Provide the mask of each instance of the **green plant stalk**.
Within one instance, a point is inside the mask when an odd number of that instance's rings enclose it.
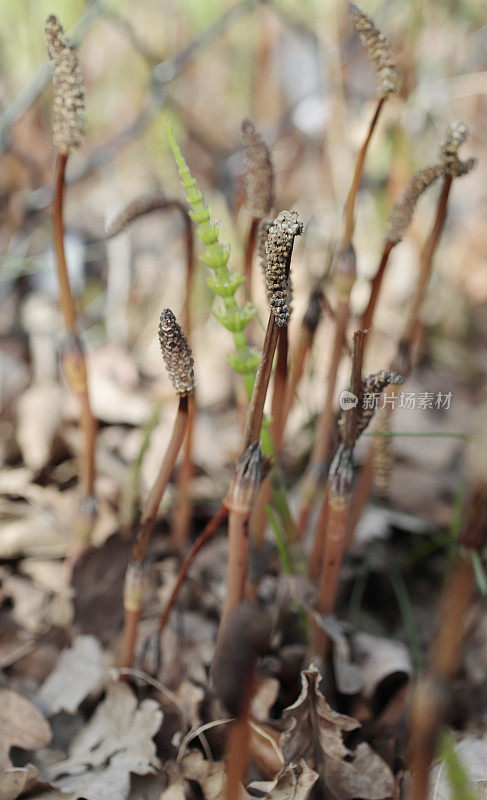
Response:
[[[251,398],[256,370],[259,363],[259,356],[256,350],[249,347],[244,330],[255,314],[255,309],[248,303],[242,307],[237,304],[235,293],[245,280],[244,276],[231,271],[228,267],[230,248],[219,241],[219,227],[211,222],[210,211],[192,175],[176,140],[171,124],[169,122],[167,126],[169,144],[174,157],[182,185],[186,194],[186,200],[191,208],[190,216],[197,227],[197,235],[205,247],[201,259],[213,272],[207,282],[212,292],[221,298],[223,303],[223,310],[214,312],[217,318],[232,334],[236,351],[228,357],[229,365],[242,376],[247,397]]]

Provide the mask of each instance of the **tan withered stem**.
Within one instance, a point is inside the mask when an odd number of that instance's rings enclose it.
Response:
[[[131,223],[145,215],[157,211],[177,211],[181,215],[184,225],[184,237],[186,256],[186,289],[182,314],[183,326],[187,340],[191,345],[192,333],[192,325],[191,302],[193,291],[195,267],[195,249],[193,224],[184,201],[157,194],[137,198],[128,204],[110,223],[107,233],[109,237],[113,237],[127,228]],[[187,432],[184,445],[182,463],[176,478],[177,497],[172,524],[172,538],[177,550],[183,551],[187,548],[192,514],[191,485],[194,472],[193,455],[193,438],[195,418],[195,402],[189,408]]]
[[[59,290],[59,303],[67,336],[62,347],[62,361],[65,374],[71,389],[78,399],[80,411],[79,421],[83,442],[80,467],[80,500],[68,557],[69,571],[89,543],[93,526],[96,504],[94,495],[95,475],[96,423],[91,408],[85,357],[82,345],[78,336],[76,307],[71,289],[64,245],[64,221],[63,216],[66,166],[70,152],[80,146],[84,129],[84,85],[75,49],[64,39],[64,32],[56,17],[51,16],[46,20],[45,35],[49,59],[53,68],[54,100],[53,141],[57,151],[55,170],[55,189],[53,207],[53,241]]]
[[[193,399],[194,387],[194,368],[191,350],[181,329],[170,309],[165,309],[161,314],[159,326],[159,337],[162,354],[168,375],[179,398],[179,406],[170,441],[166,450],[158,475],[145,504],[138,528],[131,558],[131,562],[127,570],[124,592],[124,606],[125,616],[120,659],[120,667],[125,668],[132,667],[134,656],[138,623],[142,607],[146,581],[146,566],[145,559],[150,538],[161,501],[182,446],[187,429],[188,413]]]
[[[467,506],[467,517],[459,538],[459,550],[444,589],[440,612],[438,630],[432,646],[428,665],[423,675],[419,679],[412,700],[409,724],[409,760],[412,778],[410,793],[411,800],[428,800],[430,769],[435,756],[438,737],[448,708],[451,681],[457,672],[463,653],[463,636],[467,614],[475,589],[475,576],[471,551],[480,551],[486,542],[487,520],[486,485],[479,485],[470,495]]]
[[[333,290],[336,297],[335,320],[335,328],[331,358],[327,373],[327,387],[325,401],[318,420],[314,444],[309,462],[303,482],[300,506],[298,514],[298,537],[302,537],[306,531],[313,504],[320,486],[322,472],[330,447],[333,424],[333,404],[337,374],[346,340],[346,333],[349,316],[350,294],[356,275],[355,252],[351,244],[346,249],[338,253],[335,260],[333,280]]]
[[[262,136],[258,133],[250,120],[243,120],[241,128],[241,137],[245,162],[245,188],[246,204],[252,216],[245,251],[244,271],[246,300],[251,300],[252,266],[260,220],[269,215],[274,205],[274,171],[269,150]]]

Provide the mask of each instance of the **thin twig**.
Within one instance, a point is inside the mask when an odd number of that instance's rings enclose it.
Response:
[[[224,522],[228,513],[228,509],[223,502],[216,513],[206,525],[195,541],[191,549],[180,568],[172,593],[161,616],[158,628],[158,635],[160,637],[166,626],[180,590],[192,563],[196,555]]]

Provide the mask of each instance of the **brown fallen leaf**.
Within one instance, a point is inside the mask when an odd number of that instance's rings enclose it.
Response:
[[[1,687],[0,692],[0,769],[4,770],[12,767],[9,757],[10,748],[14,746],[27,750],[35,750],[46,746],[51,740],[51,729],[48,723],[34,705],[16,692]]]
[[[365,743],[359,744],[355,751],[351,751],[344,744],[342,735],[361,726],[357,720],[333,711],[327,703],[319,688],[321,674],[312,664],[309,669],[301,673],[302,689],[297,701],[283,712],[283,718],[291,719],[291,726],[280,736],[280,744],[286,764],[295,763],[302,758],[315,767],[327,789],[338,800],[351,800],[356,797],[365,800],[384,800],[394,794],[395,783],[393,775],[386,763]]]
[[[47,771],[51,782],[66,795],[66,800],[81,798],[88,800],[125,800],[130,790],[130,772],[142,775],[152,772],[160,765],[152,738],[160,727],[163,715],[158,703],[148,698],[139,705],[130,687],[126,683],[115,682],[108,685],[106,696],[84,728],[76,735],[69,749],[69,757],[50,766]]]
[[[294,800],[306,800],[312,788],[318,779],[318,774],[313,770],[302,760],[297,764],[293,764],[287,765],[273,781],[254,782],[250,784],[249,789],[256,790],[263,793],[263,797],[272,800],[289,800],[290,797]]]
[[[40,707],[47,716],[51,716],[62,710],[72,714],[77,710],[80,704],[88,695],[92,691],[100,685],[103,674],[102,658],[103,654],[101,646],[97,639],[92,636],[78,636],[74,640],[71,648],[66,649],[62,652],[56,667],[39,690],[36,699]]]
[[[335,712],[327,703],[319,688],[321,675],[316,666],[312,665],[306,670],[301,672],[302,691],[295,703],[283,711],[283,718],[291,720],[289,728],[281,734],[280,744],[286,764],[295,763],[311,755],[320,759],[322,752],[335,759],[342,759],[350,754],[343,742],[342,733],[357,729],[361,725],[358,721],[350,717]]]

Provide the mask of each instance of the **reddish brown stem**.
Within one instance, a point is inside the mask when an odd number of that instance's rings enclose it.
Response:
[[[430,277],[433,263],[433,259],[444,225],[446,217],[448,200],[452,183],[452,176],[446,175],[443,180],[441,192],[438,202],[435,220],[432,230],[421,252],[420,259],[420,268],[413,298],[401,339],[410,345],[413,340],[421,307],[423,303]]]
[[[274,448],[276,454],[280,451],[282,439],[284,415],[284,402],[287,390],[288,374],[288,332],[287,327],[279,329],[277,348],[277,359],[271,410],[271,432]]]
[[[397,353],[393,361],[392,368],[397,368],[404,378],[408,376],[411,366],[411,352],[418,324],[418,319],[429,281],[433,264],[433,258],[439,242],[446,218],[448,200],[452,183],[452,176],[445,176],[437,206],[434,224],[420,254],[420,265],[418,278],[408,317],[398,346]],[[359,477],[358,487],[353,506],[353,517],[350,523],[348,539],[352,543],[355,527],[369,498],[372,487],[373,467],[373,454],[371,448],[364,466]]]
[[[448,691],[450,682],[457,672],[463,652],[463,633],[475,586],[475,576],[472,558],[468,551],[479,551],[485,543],[487,526],[486,486],[480,486],[472,494],[469,500],[468,515],[458,543],[465,549],[457,554],[454,565],[445,585],[440,612],[438,631],[432,647],[429,664],[424,674],[419,680],[412,700],[410,720],[410,764],[412,780],[410,794],[411,800],[427,800],[429,793],[429,781],[431,765],[435,756],[438,734],[443,723],[449,702]]]
[[[180,398],[178,411],[169,443],[156,480],[150,492],[144,507],[137,533],[132,555],[132,562],[140,562],[145,556],[160,504],[182,446],[187,428],[189,413],[189,408],[193,400],[192,396],[185,395]]]
[[[186,557],[179,571],[176,582],[170,597],[161,616],[158,629],[158,634],[160,637],[166,626],[180,590],[192,563],[197,554],[209,540],[226,519],[228,512],[226,505],[222,504],[216,513],[203,529],[195,541],[190,551]]]
[[[245,253],[244,270],[245,282],[244,286],[245,300],[250,302],[252,294],[252,272],[253,260],[260,220],[258,217],[252,217],[250,224]]]
[[[226,759],[226,779],[225,800],[241,800],[242,786],[245,780],[248,765],[250,748],[249,725],[249,717],[251,697],[251,681],[246,691],[242,709],[239,717],[230,723],[228,733]]]
[[[176,486],[177,490],[176,497],[176,505],[173,520],[172,539],[177,550],[182,553],[187,549],[189,538],[189,531],[192,515],[192,497],[191,484],[194,473],[193,452],[193,439],[195,415],[194,403],[189,410],[186,437],[184,444],[182,463],[177,476]]]
[[[126,574],[124,592],[124,629],[122,639],[121,654],[124,660],[121,666],[125,668],[133,666],[138,623],[145,593],[145,557],[161,501],[173,470],[186,433],[189,409],[193,399],[191,395],[186,395],[179,398],[179,406],[171,437],[157,477],[145,504],[137,532],[130,563]]]
[[[370,446],[365,460],[360,469],[349,519],[347,538],[347,550],[352,544],[356,527],[362,515],[364,509],[369,499],[373,484],[374,474],[374,455],[373,448]]]
[[[276,323],[272,311],[269,316],[260,364],[256,376],[252,396],[249,405],[243,441],[242,454],[246,451],[249,446],[259,439],[262,423],[265,401],[271,373],[274,354],[278,340],[279,328]]]
[[[119,669],[131,669],[133,665],[139,621],[141,614],[141,608],[131,609],[133,608],[124,608],[124,628],[119,657]],[[122,680],[129,680],[125,676]]]
[[[65,176],[68,154],[60,153],[56,157],[55,176],[55,192],[53,204],[53,238],[59,290],[59,303],[66,331],[76,337],[77,333],[75,305],[71,290],[64,246],[64,223],[63,216]]]
[[[227,569],[226,591],[221,623],[222,629],[228,616],[243,602],[249,547],[249,532],[248,528],[250,511],[241,511],[230,509],[228,530],[229,550]]]
[[[322,560],[320,566],[320,577],[318,587],[318,597],[316,607],[319,612],[326,615],[333,613],[336,602],[340,570],[345,548],[349,507],[348,500],[336,499],[331,500],[327,491],[322,504],[316,535],[322,541]],[[324,659],[329,638],[321,627],[315,626],[313,638],[313,655],[320,659]]]
[[[361,328],[367,330],[371,328],[382,283],[389,257],[394,245],[391,241],[385,240],[381,258],[377,271],[372,280],[371,292],[367,306],[362,315],[361,322]]]
[[[299,337],[292,360],[292,365],[288,382],[284,402],[283,421],[282,419],[283,429],[281,435],[283,435],[288,416],[294,402],[300,382],[303,376],[308,354],[312,347],[313,334],[302,324]]]
[[[191,302],[194,282],[195,262],[194,232],[193,225],[186,206],[182,201],[174,198],[168,198],[159,194],[155,194],[135,199],[112,221],[108,234],[110,237],[115,236],[136,220],[145,215],[157,211],[168,211],[177,210],[181,215],[184,226],[184,237],[186,257],[186,290],[182,314],[183,326],[187,340],[191,345],[192,331],[192,325]],[[172,529],[173,542],[178,550],[182,551],[187,547],[192,508],[191,503],[191,483],[194,470],[192,451],[194,419],[194,404],[192,404],[191,412],[188,419],[188,430],[185,444],[183,461],[176,480],[177,502]]]
[[[59,153],[57,157],[55,171],[55,193],[53,205],[53,240],[59,291],[59,303],[68,338],[65,344],[62,361],[66,377],[71,389],[78,399],[79,405],[79,422],[83,440],[80,468],[80,504],[75,523],[74,532],[69,559],[71,566],[90,541],[94,515],[95,454],[96,446],[96,422],[91,409],[85,355],[77,334],[76,311],[75,304],[71,290],[64,246],[64,222],[63,218],[65,175],[68,155]]]
[[[287,387],[288,357],[288,327],[279,329],[279,335],[277,347],[278,351],[271,411],[272,420],[270,428],[275,456],[280,452],[284,422],[284,404]],[[266,507],[270,501],[272,493],[269,479],[267,476],[261,485],[253,516],[252,536],[256,547],[260,547],[263,541],[266,524]]]
[[[362,386],[362,365],[364,340],[365,334],[363,330],[354,333],[350,390],[358,399],[358,404],[345,412],[345,423],[340,444],[329,474],[327,487],[320,512],[319,523],[316,530],[316,537],[323,542],[322,549],[323,555],[320,567],[320,577],[318,589],[317,610],[324,614],[331,614],[335,607],[340,569],[347,539],[347,531],[351,490],[351,468],[353,450],[357,436],[357,415],[361,406]],[[323,630],[316,625],[314,635],[314,655],[323,656],[327,643],[327,638]]]
[[[380,114],[386,98],[383,95],[378,101],[374,115],[371,121],[367,135],[357,156],[352,183],[346,200],[344,216],[344,229],[342,241],[342,247],[346,246],[352,242],[355,224],[355,204],[362,176],[365,159],[368,147],[379,118]]]
[[[325,462],[330,446],[333,423],[333,403],[337,373],[341,358],[349,315],[349,301],[341,300],[337,304],[336,315],[337,315],[332,355],[327,376],[327,391],[324,405],[318,421],[314,445],[305,477],[298,517],[298,537],[302,538],[307,528],[309,518],[320,483],[321,465]]]

